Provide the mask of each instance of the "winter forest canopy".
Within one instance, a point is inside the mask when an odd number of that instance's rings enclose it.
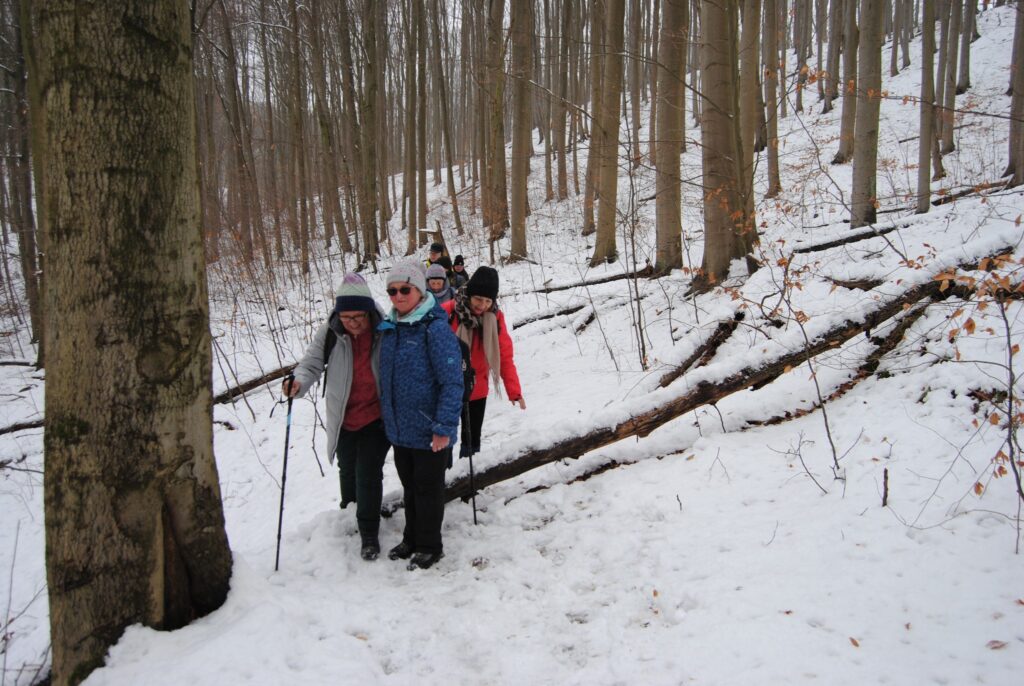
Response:
[[[123,3],[0,0],[2,91],[0,359],[0,499],[5,516],[0,539],[0,681],[9,684],[249,683],[335,682],[344,675],[368,683],[882,683],[1014,683],[1024,639],[1024,601],[1019,590],[1022,490],[1019,436],[1024,114],[1024,7],[1004,0],[312,0],[135,0]],[[382,305],[387,271],[405,257],[421,260],[434,240],[475,267],[493,264],[531,410],[522,414],[494,395],[473,482],[464,460],[447,472],[446,560],[421,574],[358,560],[351,510],[337,509],[337,478],[318,469],[324,448],[319,391],[295,405],[282,571],[269,566],[281,483],[280,384],[333,306],[333,292],[345,272],[360,271]],[[401,491],[389,459],[384,510],[399,510]],[[461,502],[476,493],[481,525]],[[398,517],[385,520],[383,538],[398,536]]]

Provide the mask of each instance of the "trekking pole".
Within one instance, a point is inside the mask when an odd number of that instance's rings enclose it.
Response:
[[[478,525],[477,516],[477,510],[475,502],[475,492],[474,476],[472,438],[472,431],[470,426],[469,409],[468,403],[464,403],[462,417],[462,442],[460,450],[460,455],[469,458],[471,499],[473,511],[473,519],[474,525]]]
[[[293,397],[290,395],[294,381],[294,374],[289,374],[286,378],[289,395],[287,402],[287,414],[285,439],[280,501],[276,551],[275,558],[275,572],[279,570],[279,561],[285,497],[285,490],[288,458],[288,454],[292,413],[292,409]]]

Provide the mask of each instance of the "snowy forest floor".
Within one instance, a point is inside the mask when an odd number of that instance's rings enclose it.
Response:
[[[480,492],[477,527],[469,504],[449,503],[444,523],[445,558],[431,571],[406,572],[403,563],[359,560],[354,510],[338,510],[338,476],[326,463],[319,392],[295,404],[280,572],[273,565],[285,423],[276,383],[214,408],[216,452],[235,571],[225,607],[173,634],[132,626],[86,684],[507,684],[1018,683],[1024,641],[1020,504],[1006,459],[1005,394],[1024,330],[1020,301],[982,306],[957,291],[948,298],[931,298],[762,385],[689,412],[648,435],[550,464]],[[654,256],[654,171],[645,166],[620,176],[620,262],[589,270],[592,242],[581,235],[581,198],[545,204],[541,154],[534,158],[528,227],[531,262],[501,266],[501,306],[511,324],[528,409],[523,412],[491,393],[478,472],[526,451],[627,420],[707,382],[771,361],[960,265],[960,285],[1002,277],[1021,282],[1023,190],[976,192],[915,215],[918,109],[902,97],[918,94],[917,52],[912,67],[887,81],[879,159],[880,235],[829,248],[809,249],[853,234],[846,223],[851,169],[828,164],[837,143],[840,108],[824,116],[812,91],[805,93],[809,111],[780,120],[783,194],[757,205],[763,267],[750,276],[738,268],[725,288],[692,298],[685,269],[657,280],[617,281],[542,293],[538,290],[629,272]],[[210,267],[215,391],[296,361],[327,310],[344,265],[336,255],[320,254],[309,278],[242,278],[227,264]],[[48,623],[43,558],[42,429],[0,434],[0,508],[0,600],[5,684],[28,684],[48,669]],[[980,14],[970,91],[957,99],[957,151],[944,158],[948,177],[935,185],[936,198],[998,181],[1006,164],[1008,59],[1013,31],[1012,7]],[[42,418],[45,374],[17,365],[0,367],[0,428]],[[739,311],[744,319],[715,354],[662,389],[658,383]],[[688,185],[682,204],[688,264],[699,265],[703,241],[700,188]],[[445,229],[450,252],[465,254],[470,271],[488,258],[478,218],[465,215],[466,235]],[[816,412],[817,400],[839,390],[902,319],[914,317],[875,370]],[[23,331],[8,335],[6,359],[32,359]],[[381,525],[384,549],[399,542],[402,510]],[[700,177],[700,145],[688,146],[682,177]],[[451,227],[443,186],[430,196],[441,226]],[[399,482],[390,458],[385,470],[385,497],[398,498]],[[382,273],[366,277],[384,305]],[[390,230],[397,250],[406,243],[396,219]],[[978,261],[1009,252],[1013,260],[995,265]],[[464,459],[449,472],[452,479],[468,472]],[[766,186],[761,162],[758,198]]]

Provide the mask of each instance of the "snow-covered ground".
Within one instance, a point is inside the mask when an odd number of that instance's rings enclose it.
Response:
[[[172,634],[132,626],[87,684],[511,684],[1019,683],[1024,631],[1018,499],[1004,460],[1006,428],[980,394],[1007,389],[1010,352],[1024,338],[1021,305],[983,308],[952,298],[932,303],[872,375],[819,411],[776,424],[763,422],[807,410],[848,380],[876,345],[862,334],[756,390],[745,390],[676,419],[642,439],[627,439],[574,460],[555,462],[478,494],[479,526],[468,503],[449,503],[444,528],[446,557],[432,570],[408,572],[400,562],[360,560],[353,510],[338,510],[338,477],[326,464],[319,396],[295,403],[280,572],[273,568],[285,420],[275,385],[214,409],[216,451],[235,566],[230,597],[222,609]],[[750,277],[737,273],[726,290],[688,298],[686,273],[638,282],[647,368],[636,338],[637,308],[625,280],[540,294],[539,289],[613,275],[653,257],[654,202],[638,202],[635,234],[620,230],[620,262],[589,270],[590,240],[579,235],[580,202],[545,203],[539,157],[531,181],[530,251],[533,262],[501,266],[501,305],[512,324],[580,305],[578,312],[520,325],[512,332],[528,410],[491,395],[478,470],[560,439],[626,420],[707,381],[780,356],[947,269],[1010,249],[1019,261],[1024,194],[1018,190],[970,196],[914,215],[918,110],[902,100],[919,89],[915,65],[886,83],[878,184],[885,236],[811,253],[792,251],[850,234],[842,202],[849,197],[850,167],[828,166],[837,142],[840,108],[825,116],[811,91],[806,113],[781,120],[783,195],[758,206],[765,266]],[[0,610],[4,611],[4,683],[27,685],[48,662],[42,507],[42,430],[0,435],[0,457],[27,471],[0,470]],[[327,307],[342,264],[323,258],[308,283],[258,291],[215,268],[211,271],[217,390],[296,360]],[[998,179],[1006,163],[1006,120],[1010,100],[1005,96],[1014,8],[983,12],[972,54],[972,90],[958,99],[958,151],[944,158],[949,192]],[[43,416],[43,375],[25,366],[0,366],[0,427]],[[745,320],[710,362],[661,389],[659,380],[740,309]],[[450,251],[466,255],[470,269],[486,261],[487,249],[476,218],[465,216],[467,235],[446,231]],[[683,199],[688,264],[699,265],[702,243],[699,190],[689,187]],[[641,168],[633,179],[633,198],[652,197],[653,172]],[[402,510],[381,526],[384,549],[399,542]],[[684,157],[684,178],[699,178],[700,149],[692,144]],[[385,469],[385,497],[399,497],[398,481],[390,459]],[[623,169],[619,208],[629,208],[630,180]],[[382,275],[369,274],[370,287],[384,305]],[[836,284],[853,279],[879,282],[869,291]],[[434,190],[438,216],[446,224],[441,187]],[[870,332],[884,338],[891,323]],[[449,475],[468,471],[462,459]],[[405,239],[393,225],[396,248]]]

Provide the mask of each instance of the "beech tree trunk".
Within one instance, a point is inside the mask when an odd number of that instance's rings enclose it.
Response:
[[[50,234],[46,302],[48,351],[44,483],[47,569],[53,660],[52,684],[77,684],[103,662],[107,650],[132,623],[171,630],[218,608],[227,595],[232,562],[225,529],[212,441],[210,338],[203,244],[199,215],[190,9],[185,0],[138,0],[115,3],[74,4],[64,0],[37,0],[40,4],[40,69],[46,127],[45,177]]]
[[[857,58],[859,37],[857,22],[857,14],[858,0],[844,0],[843,59],[843,77],[841,86],[842,102],[841,123],[839,147],[832,161],[833,164],[842,164],[850,161],[854,153],[854,142],[856,115],[860,86],[857,82]]]
[[[878,202],[876,190],[878,129],[881,99],[881,81],[882,59],[881,55],[882,29],[884,14],[882,10],[883,0],[861,0],[861,26],[858,51],[859,71],[856,90],[862,99],[857,108],[855,134],[855,148],[853,164],[853,181],[851,205],[851,229],[875,223]]]
[[[931,157],[934,135],[934,93],[935,9],[935,3],[931,0],[926,0],[923,4],[921,78],[919,125],[920,132],[919,145],[917,202],[917,213],[929,212],[931,204],[930,177]]]
[[[705,245],[701,273],[695,280],[697,290],[707,289],[727,278],[731,260],[748,254],[744,215],[745,209],[741,186],[741,168],[739,152],[738,36],[737,6],[733,3],[701,2],[701,24],[703,37],[702,60],[702,76],[703,110],[701,116],[705,230]]]
[[[690,0],[663,0],[662,5],[664,15],[659,38],[658,71],[657,143],[656,152],[656,257],[655,270],[665,272],[682,266],[680,162],[685,101],[684,82],[685,74],[676,65],[682,66],[689,20],[688,6]]]
[[[527,186],[530,158],[533,152],[531,135],[532,123],[532,89],[528,81],[534,70],[533,60],[532,37],[534,30],[533,0],[512,0],[511,15],[512,69],[513,132],[511,180],[511,234],[510,259],[516,261],[527,257],[527,237],[525,224],[527,213]],[[564,146],[562,152],[564,163]]]
[[[766,56],[764,90],[766,121],[768,184],[766,198],[776,197],[782,190],[779,162],[777,84],[779,71],[777,59],[778,51],[778,21],[777,0],[764,0],[764,31],[766,44],[765,51]],[[826,91],[825,105],[831,101]],[[830,78],[829,83],[834,84],[835,80]]]
[[[597,189],[598,210],[597,233],[594,251],[590,264],[594,266],[606,262],[613,262],[617,256],[615,231],[616,225],[618,169],[618,154],[620,119],[620,98],[622,94],[625,0],[608,0],[606,24],[607,51],[604,57],[602,96],[596,132],[600,157],[599,178]]]

